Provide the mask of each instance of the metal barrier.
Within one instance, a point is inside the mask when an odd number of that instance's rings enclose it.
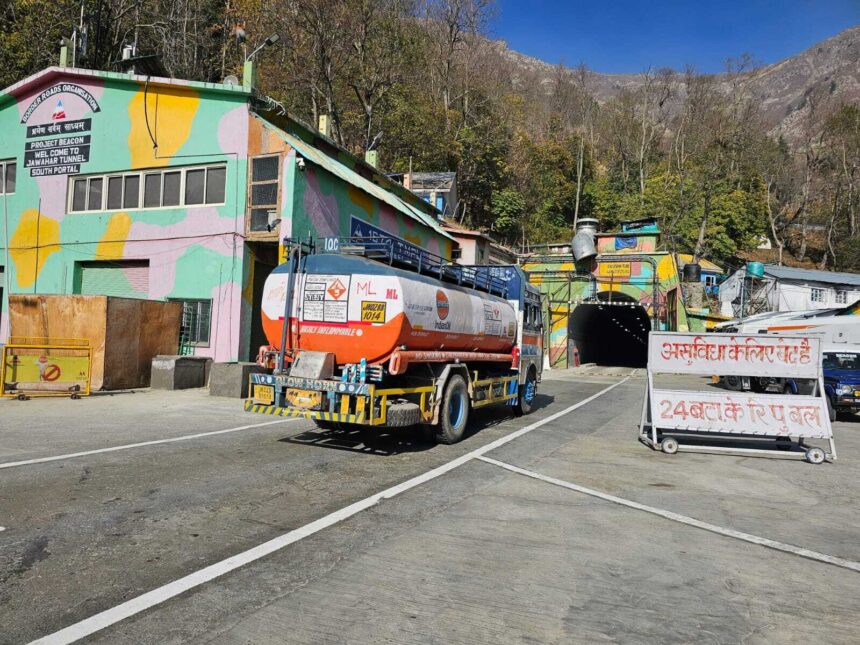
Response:
[[[33,337],[10,337],[9,342],[3,348],[0,369],[0,396],[17,398],[24,400],[31,397],[68,396],[76,399],[90,394],[92,359],[92,350],[87,339]]]
[[[708,333],[704,335],[672,332],[652,332],[649,336],[647,388],[639,431],[640,440],[655,449],[672,454],[680,450],[688,451],[805,459],[813,463],[837,459],[823,383],[821,343],[818,338]],[[724,391],[705,391],[654,388],[654,374],[674,374],[702,376],[740,374],[756,377],[771,377],[803,379],[814,383],[811,395],[739,393]],[[769,441],[773,449],[761,449],[726,445],[751,440]],[[829,441],[829,452],[806,444],[803,439],[823,439]],[[710,445],[703,445],[697,438],[711,438]],[[786,450],[796,446],[800,450]]]

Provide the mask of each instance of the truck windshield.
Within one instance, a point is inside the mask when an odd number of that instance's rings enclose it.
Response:
[[[860,354],[848,352],[825,352],[823,355],[823,369],[829,369],[860,370]]]

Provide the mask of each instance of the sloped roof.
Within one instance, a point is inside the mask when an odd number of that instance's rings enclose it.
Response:
[[[0,106],[20,96],[34,87],[44,85],[60,78],[95,78],[120,82],[140,84],[147,83],[151,86],[168,86],[186,88],[219,93],[250,96],[250,92],[239,85],[202,82],[171,78],[153,77],[125,73],[67,67],[52,66],[35,73],[0,91]]]
[[[413,172],[411,175],[411,182],[412,190],[449,189],[453,186],[457,176],[455,172]]]
[[[700,259],[699,264],[702,270],[704,271],[723,274],[724,270],[719,266],[714,263],[704,259]],[[681,269],[687,264],[693,262],[693,256],[690,254],[677,254],[678,268]]]
[[[816,282],[857,287],[860,287],[860,274],[788,267],[774,264],[765,264],[764,271],[768,275],[781,280],[789,280],[805,282]]]
[[[367,193],[392,207],[402,214],[426,226],[445,238],[456,241],[450,234],[446,232],[435,218],[408,203],[393,192],[372,182],[336,159],[326,154],[311,144],[267,121],[264,117],[260,117],[268,127],[307,160],[317,165],[346,182]]]

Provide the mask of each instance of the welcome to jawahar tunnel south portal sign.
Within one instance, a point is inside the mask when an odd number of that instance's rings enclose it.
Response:
[[[91,113],[101,112],[97,101],[85,88],[69,83],[60,83],[40,93],[30,104],[22,116],[21,123],[27,125],[24,155],[24,167],[29,170],[31,177],[76,174],[80,172],[81,164],[89,162],[90,154],[92,118],[67,120],[66,103],[70,101],[83,101]],[[38,107],[47,102],[54,105],[50,123],[28,125],[29,121]]]
[[[790,452],[723,446],[683,445],[682,449],[703,452],[753,453],[768,456],[803,457],[816,464],[828,457],[835,461],[836,456],[828,410],[823,388],[820,340],[816,338],[726,334],[696,334],[653,331],[649,336],[647,390],[640,426],[640,439],[651,447],[672,453],[679,449],[678,437],[701,435],[753,435],[760,438],[798,439],[798,445],[804,452]],[[742,393],[717,390],[701,391],[656,389],[653,382],[654,374],[671,374],[770,377],[814,380],[818,384],[812,396]],[[802,444],[804,438],[830,440],[830,453]],[[657,434],[673,436],[661,440]]]

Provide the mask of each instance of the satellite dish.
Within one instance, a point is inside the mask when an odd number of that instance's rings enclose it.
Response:
[[[238,86],[239,84],[239,80],[237,76],[233,75],[227,75],[223,80],[223,84],[227,85]]]

